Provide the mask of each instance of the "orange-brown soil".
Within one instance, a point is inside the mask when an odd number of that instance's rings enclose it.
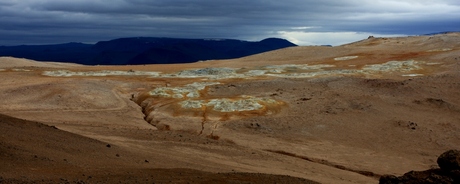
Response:
[[[426,170],[436,166],[436,157],[446,150],[460,148],[460,33],[440,34],[442,35],[396,38],[373,38],[337,47],[294,47],[237,59],[172,65],[114,66],[87,66],[57,63],[45,63],[13,58],[0,58],[0,115],[0,168],[0,182],[111,183],[115,182],[162,183],[210,182],[289,183],[378,183],[379,176],[386,174],[401,175],[411,170]],[[158,74],[140,72],[160,72]]]

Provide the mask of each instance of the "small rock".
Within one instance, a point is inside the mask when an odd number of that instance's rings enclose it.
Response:
[[[313,99],[311,98],[300,98],[299,100],[303,101],[307,101]]]
[[[440,168],[446,171],[459,170],[460,170],[460,151],[458,150],[450,150],[445,152],[438,157],[437,162]]]
[[[415,130],[418,125],[416,124],[418,123],[413,122],[409,122],[408,127],[413,130]]]

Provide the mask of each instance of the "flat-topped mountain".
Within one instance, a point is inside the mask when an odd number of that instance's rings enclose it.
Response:
[[[276,38],[269,38],[257,42],[229,39],[189,39],[167,38],[145,37],[136,37],[132,38],[121,38],[108,41],[101,41],[95,44],[71,43],[51,45],[37,45],[3,46],[0,47],[0,56],[8,56],[31,59],[39,61],[50,61],[69,62],[90,65],[126,65],[149,64],[159,64],[188,63],[202,60],[225,59],[237,58],[293,46],[297,46],[287,40]]]

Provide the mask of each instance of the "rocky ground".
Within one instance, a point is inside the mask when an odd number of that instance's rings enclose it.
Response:
[[[87,66],[49,62],[45,63],[13,58],[0,58],[0,127],[0,165],[0,181],[6,183],[78,183],[119,182],[158,183],[215,182],[266,183],[270,181],[278,183],[378,183],[381,176],[389,174],[398,176],[412,170],[438,169],[436,158],[447,149],[459,149],[460,137],[460,33],[450,33],[431,36],[392,38],[373,38],[337,47],[294,47],[233,60],[207,61],[192,64],[117,66]]]
[[[437,161],[439,168],[426,170],[427,171],[411,171],[406,173],[402,176],[399,177],[391,175],[385,175],[380,178],[379,183],[382,184],[396,184],[400,183],[417,184],[423,183],[426,184],[443,184],[460,183],[460,150],[450,150],[445,152],[438,157]]]

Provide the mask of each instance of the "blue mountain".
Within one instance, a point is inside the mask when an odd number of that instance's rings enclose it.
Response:
[[[121,38],[108,41],[102,41],[95,44],[72,43],[49,45],[31,45],[9,46],[0,46],[0,56],[7,56],[30,59],[40,61],[46,61],[69,62],[90,65],[127,65],[150,64],[161,64],[188,63],[202,60],[221,59],[232,59],[288,47],[297,46],[287,40],[276,38],[269,38],[257,42],[229,39],[188,39],[168,38],[146,37],[134,37],[132,38]]]

